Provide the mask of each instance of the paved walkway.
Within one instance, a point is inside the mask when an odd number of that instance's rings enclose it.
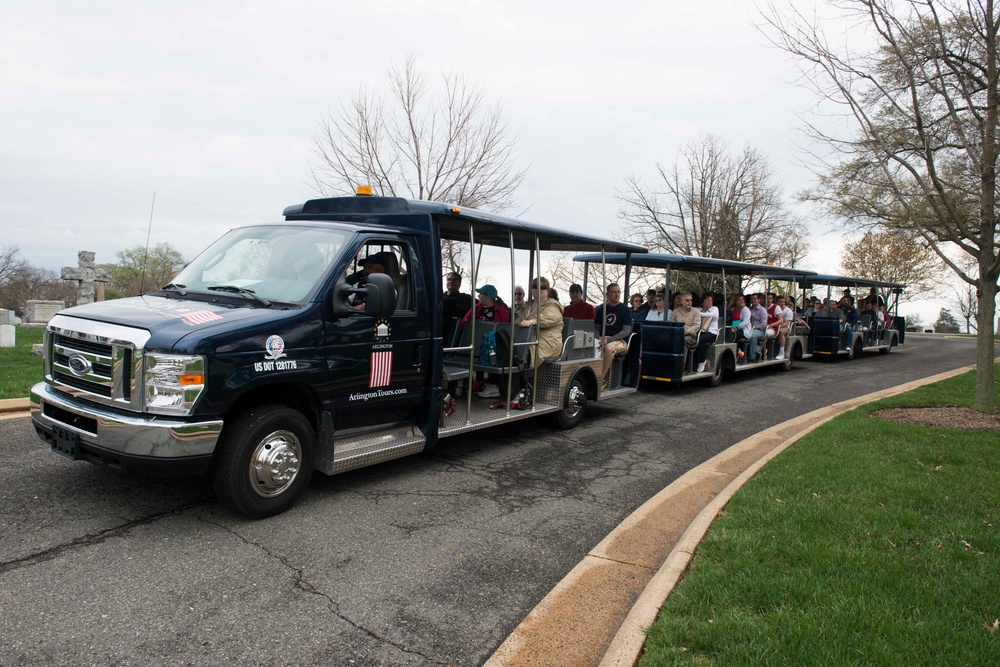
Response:
[[[484,667],[571,666],[630,667],[637,661],[645,640],[643,629],[652,625],[659,609],[685,571],[699,543],[712,522],[734,493],[768,461],[821,424],[860,405],[974,370],[976,366],[969,366],[827,406],[767,429],[735,445],[682,476],[636,510],[595,547],[540,603],[536,606],[490,658]]]

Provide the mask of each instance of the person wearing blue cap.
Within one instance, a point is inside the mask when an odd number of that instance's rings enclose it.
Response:
[[[486,284],[476,290],[479,296],[475,309],[475,320],[479,321],[494,322],[499,323],[510,322],[510,312],[507,306],[499,297],[496,288],[490,284]],[[473,311],[470,309],[463,319],[463,325],[468,322]]]

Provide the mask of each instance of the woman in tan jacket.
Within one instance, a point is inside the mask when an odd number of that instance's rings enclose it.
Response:
[[[523,327],[538,326],[538,335],[537,360],[533,354],[535,368],[547,359],[559,357],[562,353],[563,307],[558,301],[549,297],[550,284],[546,278],[541,277],[531,285],[532,306],[518,324]]]

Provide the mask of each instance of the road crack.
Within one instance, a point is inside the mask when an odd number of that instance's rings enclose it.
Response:
[[[223,529],[249,546],[259,549],[269,557],[279,562],[294,575],[294,584],[295,588],[307,594],[317,596],[326,601],[332,613],[338,618],[382,644],[389,646],[401,652],[417,656],[429,662],[439,665],[450,665],[450,663],[444,662],[392,640],[379,634],[375,631],[365,627],[341,612],[337,601],[308,581],[302,568],[298,567],[286,557],[273,551],[264,545],[249,539],[230,527],[201,516],[197,516],[198,520]]]
[[[60,556],[69,551],[84,547],[95,545],[124,534],[137,527],[152,524],[164,518],[178,515],[186,511],[203,505],[210,499],[205,499],[129,521],[122,524],[93,533],[88,534],[72,540],[28,555],[23,557],[0,563],[0,575],[22,568],[48,561]]]

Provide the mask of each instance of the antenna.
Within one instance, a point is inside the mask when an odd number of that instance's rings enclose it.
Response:
[[[153,210],[155,206],[155,197],[156,193],[154,190],[151,205],[150,217],[147,232],[147,237],[144,254],[140,284],[140,289],[139,296],[142,296],[144,292],[144,278],[146,270],[148,255],[148,248],[150,240],[151,228],[153,216]]]

